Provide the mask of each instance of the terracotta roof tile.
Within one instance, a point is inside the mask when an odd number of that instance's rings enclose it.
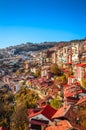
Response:
[[[52,107],[50,105],[46,105],[46,107],[42,110],[38,112],[35,112],[34,114],[34,112],[29,115],[29,118],[31,118],[37,115],[41,114],[48,118],[48,119],[52,120],[52,116],[56,113],[57,110],[56,110]]]
[[[71,85],[68,84],[64,84],[64,87],[69,87]]]
[[[57,112],[51,117],[53,118],[57,118],[64,117],[67,113],[71,106],[69,105],[65,105],[67,106],[64,106],[57,110]]]
[[[46,130],[58,130],[57,126],[50,126],[45,129]]]
[[[72,75],[68,78],[74,78],[76,77]]]
[[[57,123],[56,127],[55,125],[52,125],[46,128],[45,130],[69,130],[67,129],[72,128],[71,124],[66,120],[61,121],[57,122]]]
[[[76,95],[77,95],[84,92],[83,90],[79,90],[72,92],[66,91],[65,96],[66,97],[70,97]]]
[[[67,129],[72,128],[71,124],[66,120],[64,120],[59,122],[58,121],[57,126],[58,130],[69,130]]]
[[[29,116],[29,118],[31,118],[37,115],[41,114],[42,110],[38,112],[32,112]]]
[[[86,67],[86,63],[80,63],[82,64],[77,64],[77,66],[82,67]]]
[[[49,105],[48,104],[42,112],[42,114],[48,118],[48,119],[52,120],[52,116],[56,113],[57,110],[56,110],[52,107]]]

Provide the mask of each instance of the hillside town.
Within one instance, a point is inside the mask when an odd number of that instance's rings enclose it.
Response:
[[[13,97],[10,101],[13,108],[11,113],[13,114],[9,114],[8,113],[5,118],[3,115],[3,107],[0,110],[0,117],[1,115],[0,122],[0,130],[86,130],[86,40],[81,41],[83,42],[71,42],[71,44],[65,44],[62,46],[55,45],[55,46],[44,50],[24,52],[20,54],[15,54],[15,50],[13,50],[13,49],[9,51],[9,57],[6,57],[2,59],[0,59],[0,93],[2,97],[0,95],[0,103],[1,105],[1,102],[4,107],[3,94],[5,91],[7,95],[9,93],[14,96]],[[25,115],[24,111],[21,110],[23,106],[22,104],[24,104],[27,109],[27,117],[28,121],[26,121]],[[7,120],[6,123],[6,118],[8,119],[9,116],[11,121]],[[17,124],[19,120],[18,119],[20,119],[20,124],[22,125]],[[9,126],[7,122],[9,123],[10,121],[10,126]],[[14,119],[14,118],[16,114],[16,119]],[[12,121],[11,119],[11,115],[12,115]],[[16,124],[16,121],[14,120],[18,120]]]

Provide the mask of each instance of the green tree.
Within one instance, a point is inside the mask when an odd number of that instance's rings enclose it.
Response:
[[[61,73],[60,69],[59,69],[57,64],[53,64],[53,66],[52,64],[50,69],[51,73],[53,73],[55,75],[61,75]]]
[[[51,106],[57,109],[58,108],[61,106],[62,102],[60,99],[56,98],[57,99],[53,99],[50,103]]]
[[[64,75],[60,77],[61,82],[62,84],[66,84],[68,80],[66,76],[67,75]]]
[[[82,87],[85,89],[86,89],[86,78],[83,78],[81,82]]]
[[[3,86],[1,90],[0,88],[0,126],[4,126],[9,128],[7,129],[10,129],[10,118],[13,112],[13,105],[14,97],[11,91],[9,91],[9,88],[6,84],[4,87]]]
[[[31,108],[36,107],[37,99],[38,101],[39,97],[38,94],[34,91],[31,90],[24,86],[23,86],[21,90],[15,95],[17,104],[21,104],[23,101],[23,105],[24,103],[27,108]]]
[[[40,76],[41,74],[41,70],[39,69],[41,68],[37,69],[35,73],[34,74],[34,75],[36,78]]]
[[[15,109],[15,110],[11,118],[11,130],[29,130],[28,126],[29,127],[28,113],[28,111],[25,105],[26,104],[20,104],[16,106]]]
[[[59,76],[58,76],[54,79],[54,83],[55,85],[62,84],[66,84],[68,82],[68,78],[67,75],[63,74],[65,75]]]
[[[11,125],[11,129],[14,130],[28,130],[29,128],[28,129],[29,124],[28,119],[28,110],[27,112],[28,108],[32,108],[36,107],[37,101],[39,98],[38,94],[36,92],[29,89],[24,85],[22,87],[18,92],[18,93],[15,94],[15,98],[16,104],[13,115],[12,114],[11,120],[12,124]]]

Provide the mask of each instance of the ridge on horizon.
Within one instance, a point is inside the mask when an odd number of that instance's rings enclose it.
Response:
[[[36,43],[37,42],[32,42],[20,43],[15,45],[9,46],[2,48],[0,48],[0,50],[12,47],[12,48],[18,46],[30,44],[37,45],[49,44],[47,43],[52,44],[65,43],[77,42],[80,41],[78,42],[83,41],[85,41],[86,40],[86,36],[85,38],[79,39],[65,40],[67,41],[61,40],[63,41],[59,40],[61,41],[47,41]]]

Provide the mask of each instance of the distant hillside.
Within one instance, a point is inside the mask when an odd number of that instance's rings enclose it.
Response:
[[[16,49],[16,53],[18,53],[24,51],[28,51],[26,52],[31,51],[37,51],[41,50],[48,49],[55,46],[62,47],[72,43],[72,42],[77,43],[81,43],[86,40],[86,39],[81,39],[79,40],[73,40],[66,42],[67,41],[55,42],[49,42],[37,43],[39,44],[35,43],[35,44],[28,42],[25,44],[23,44],[12,47]]]
[[[78,40],[74,40],[68,41],[54,42],[48,42],[38,43],[34,43],[28,42],[24,44],[24,43],[19,45],[7,47],[6,49],[3,49],[4,51],[7,50],[8,51],[14,49],[16,50],[15,53],[18,54],[25,51],[25,52],[34,51],[38,51],[51,48],[55,46],[57,46],[59,48],[67,45],[73,43],[71,42],[77,43],[81,43],[86,40],[86,39],[82,39]]]
[[[39,44],[35,43],[37,44],[29,43],[25,43],[27,44],[23,44],[13,47],[16,49],[16,53],[18,53],[22,51],[27,51],[25,52],[32,51],[37,51],[47,49],[52,47],[56,44],[58,43],[41,43]]]
[[[2,49],[3,51],[7,50],[8,52],[13,49],[15,49],[15,53],[18,54],[20,54],[22,52],[37,51],[48,49],[54,47],[54,46],[59,44],[60,43],[58,42],[50,42],[36,43],[31,43],[29,42],[27,43],[23,44],[25,43],[19,45],[13,46],[8,47],[4,49]],[[65,41],[64,43],[62,41],[62,45],[63,44],[65,45]],[[60,44],[61,46],[61,42]]]

